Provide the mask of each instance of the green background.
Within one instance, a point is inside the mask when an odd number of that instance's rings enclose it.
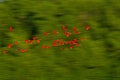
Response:
[[[6,0],[0,3],[0,80],[120,80],[120,23],[120,0]],[[61,51],[59,47],[53,48],[46,50],[42,49],[41,46],[42,45],[50,44],[53,40],[62,37],[62,38],[66,37],[62,35],[51,38],[52,36],[47,37],[48,39],[40,35],[45,31],[58,30],[61,34],[61,27],[63,24],[67,26],[68,29],[72,29],[75,25],[78,30],[83,33],[76,37],[80,37],[78,38],[84,37],[88,39],[80,44],[81,46],[72,50],[66,49],[65,51]],[[34,35],[42,39],[46,39],[46,40],[42,42],[38,45],[39,44],[29,45],[25,45],[23,41],[27,38],[32,38],[30,37]],[[2,50],[7,49],[7,43],[12,43],[15,41],[19,41],[19,45],[9,49],[7,54],[5,55],[2,54]],[[28,47],[31,49],[26,53],[20,53],[14,51],[19,47],[23,48]],[[87,32],[84,27],[87,25],[91,25],[91,30]],[[11,25],[14,30],[11,34],[8,29]]]

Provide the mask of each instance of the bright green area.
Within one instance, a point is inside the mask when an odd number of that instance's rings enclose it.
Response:
[[[0,4],[0,80],[120,80],[120,0],[6,0]],[[59,48],[54,48],[46,50],[41,49],[41,44],[47,44],[54,40],[57,36],[53,38],[50,37],[50,39],[45,41],[39,45],[28,46],[22,43],[24,39],[29,38],[33,35],[35,35],[40,38],[45,38],[40,35],[45,31],[51,31],[55,29],[61,32],[61,28],[62,24],[66,25],[71,30],[75,25],[82,34],[78,36],[87,38],[86,42],[81,43],[81,47],[70,50],[61,51]],[[9,50],[9,52],[5,55],[2,54],[2,50],[6,49],[7,44],[14,41],[19,41],[20,45],[13,48]],[[18,48],[16,47],[27,47],[32,48],[26,53],[18,53],[14,51]],[[91,25],[91,30],[87,32],[84,29],[85,25]],[[13,26],[14,30],[12,33],[8,32],[9,26]],[[65,36],[60,36],[63,37]]]

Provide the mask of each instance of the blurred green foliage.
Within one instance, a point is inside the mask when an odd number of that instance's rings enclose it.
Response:
[[[120,0],[6,0],[0,3],[0,80],[55,80],[120,80],[120,36]],[[70,50],[61,51],[59,48],[54,48],[46,50],[41,49],[41,45],[27,46],[22,42],[27,38],[31,38],[32,36],[36,36],[40,38],[45,38],[40,35],[45,31],[51,31],[55,29],[60,31],[62,24],[67,25],[68,29],[72,29],[75,25],[79,31],[83,32],[79,37],[84,37],[88,39],[85,42],[81,43],[81,47]],[[28,52],[24,54],[15,52],[16,46],[5,55],[2,54],[2,50],[6,49],[6,45],[14,41],[19,41],[20,45],[17,47],[28,47],[32,48]],[[91,26],[91,30],[88,32],[85,31],[84,28],[87,24]],[[13,26],[14,30],[11,34],[8,30],[9,26]],[[44,41],[42,44],[48,44],[55,38]],[[62,34],[61,37],[65,37]]]

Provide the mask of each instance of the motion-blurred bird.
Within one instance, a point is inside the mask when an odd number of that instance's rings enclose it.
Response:
[[[90,30],[90,26],[86,26],[86,30]]]
[[[14,31],[13,30],[12,26],[10,26],[9,29],[10,32]]]

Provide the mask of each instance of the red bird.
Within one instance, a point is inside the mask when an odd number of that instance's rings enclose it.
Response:
[[[22,50],[21,48],[21,52],[24,53],[27,51],[23,49]]]
[[[31,40],[26,39],[25,42],[26,43],[27,43]]]
[[[33,44],[33,40],[30,40],[30,44],[32,45]]]
[[[70,43],[68,42],[67,40],[65,43],[66,45]]]
[[[65,32],[63,33],[67,36],[65,37],[68,37],[72,34],[69,32]]]
[[[9,44],[7,45],[9,49],[10,48],[12,47],[12,44]]]
[[[62,41],[60,39],[56,39],[58,40],[55,40],[55,42],[59,42],[58,43]]]
[[[84,41],[85,39],[86,38],[81,38],[81,41]]]
[[[55,35],[58,33],[55,29],[53,32],[54,36]]]
[[[75,38],[73,41],[76,43],[78,40]]]
[[[33,36],[32,39],[35,40],[37,39],[36,36]]]
[[[48,32],[44,32],[43,35],[45,36],[49,34]]]
[[[80,46],[77,42],[75,45],[76,46]]]
[[[75,27],[72,29],[75,31],[77,31],[77,28]]]
[[[56,42],[53,42],[53,45],[54,47],[58,45],[57,44]]]
[[[50,48],[50,46],[45,46],[46,49]]]
[[[73,47],[74,46],[70,45],[70,49],[73,49]]]
[[[77,31],[74,31],[74,35],[75,33],[76,35],[81,33]]]
[[[20,52],[24,53],[28,51],[28,47],[27,49],[21,49]]]
[[[90,26],[86,26],[86,30],[90,30]]]
[[[13,43],[16,45],[20,44],[16,41],[16,42]]]
[[[65,44],[64,41],[61,41],[59,44],[60,46]]]
[[[62,29],[63,31],[67,30],[67,29],[63,24]]]
[[[69,44],[72,45],[74,44],[74,41],[69,41]]]
[[[43,50],[44,48],[46,47],[42,45]]]
[[[3,54],[6,54],[7,52],[7,50],[3,50]]]
[[[36,42],[39,43],[40,43],[41,39],[37,39]]]
[[[13,29],[10,25],[9,30],[11,33],[13,30]]]

